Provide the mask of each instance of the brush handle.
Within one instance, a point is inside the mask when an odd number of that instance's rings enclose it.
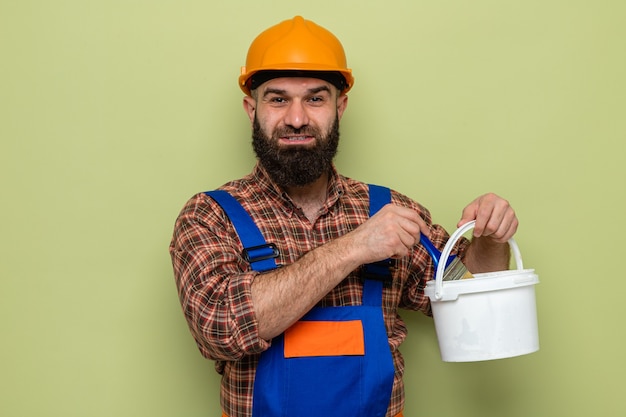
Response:
[[[433,260],[435,270],[437,270],[441,256],[441,253],[434,245],[424,234],[420,234],[420,243],[422,244]],[[453,255],[449,257],[448,256],[445,267],[447,268],[457,255]]]

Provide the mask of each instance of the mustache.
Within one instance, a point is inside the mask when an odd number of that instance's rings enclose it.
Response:
[[[290,126],[286,126],[282,127],[276,129],[273,134],[274,138],[290,135],[305,135],[310,136],[321,137],[321,134],[320,130],[314,127],[306,125],[301,127],[297,129]]]

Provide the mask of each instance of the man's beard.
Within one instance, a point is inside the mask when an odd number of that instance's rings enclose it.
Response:
[[[273,181],[283,188],[288,187],[299,187],[312,183],[331,170],[333,159],[337,152],[339,140],[339,123],[338,116],[324,137],[320,130],[311,126],[307,126],[297,129],[286,127],[276,130],[270,139],[264,132],[255,116],[252,136],[253,148],[261,164]],[[279,138],[289,134],[315,136],[315,146],[290,146],[284,149],[278,146]]]

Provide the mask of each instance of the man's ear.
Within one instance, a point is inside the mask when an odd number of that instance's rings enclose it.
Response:
[[[251,123],[253,123],[255,116],[256,104],[256,100],[253,98],[249,96],[245,96],[243,99],[243,107],[249,118]]]
[[[348,104],[348,96],[345,94],[341,94],[337,99],[337,113],[340,120]]]

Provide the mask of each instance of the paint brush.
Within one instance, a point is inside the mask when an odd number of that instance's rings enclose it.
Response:
[[[473,276],[461,261],[456,255],[450,255],[447,260],[443,276],[443,281],[458,280],[462,279],[473,278]],[[433,260],[436,271],[441,257],[441,253],[427,237],[423,233],[420,236],[420,242],[427,251]]]

